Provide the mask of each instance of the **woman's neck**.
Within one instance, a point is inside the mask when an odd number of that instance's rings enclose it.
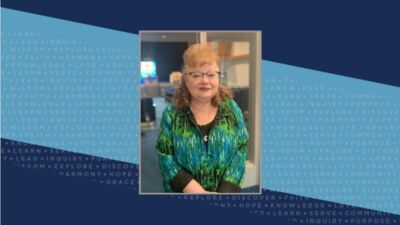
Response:
[[[197,124],[202,125],[207,124],[213,120],[216,115],[217,109],[217,108],[212,105],[211,102],[202,102],[192,101],[190,105],[190,108],[195,117]]]
[[[207,101],[209,102],[193,101],[190,104],[190,108],[193,110],[200,112],[205,111],[209,111],[210,108],[212,108],[212,106],[211,102]]]

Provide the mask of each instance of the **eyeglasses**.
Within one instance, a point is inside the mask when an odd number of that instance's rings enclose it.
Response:
[[[214,79],[218,78],[221,73],[222,72],[216,71],[213,71],[204,73],[200,72],[193,72],[185,73],[185,74],[190,76],[193,80],[199,81],[204,75],[208,77],[207,78],[211,80]]]

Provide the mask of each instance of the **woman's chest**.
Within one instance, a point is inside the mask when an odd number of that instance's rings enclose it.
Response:
[[[209,131],[206,143],[204,136],[198,127],[188,119],[184,120],[179,120],[174,123],[172,127],[172,135],[175,157],[181,165],[185,166],[186,168],[194,171],[205,166],[209,166],[218,167],[227,164],[238,150],[237,137],[237,129],[234,123],[225,118],[220,118]]]

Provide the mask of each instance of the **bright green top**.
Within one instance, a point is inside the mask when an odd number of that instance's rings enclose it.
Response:
[[[208,191],[216,192],[239,192],[241,184],[243,180],[245,171],[245,162],[247,158],[247,143],[249,136],[244,121],[242,112],[234,100],[230,99],[222,102],[218,108],[215,122],[210,131],[206,142],[191,112],[188,107],[179,112],[175,110],[173,106],[169,106],[164,110],[161,121],[160,132],[157,142],[157,148],[160,168],[163,179],[163,183],[165,192],[181,192],[182,190],[191,179],[195,179],[202,187]]]

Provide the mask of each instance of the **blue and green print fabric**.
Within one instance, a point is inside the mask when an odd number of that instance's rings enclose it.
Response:
[[[203,135],[195,121],[194,117],[189,108],[187,107],[180,111],[175,110],[172,105],[167,106],[163,113],[160,126],[160,133],[157,142],[157,149],[160,169],[163,178],[164,192],[182,192],[183,188],[194,178],[205,190],[212,192],[240,192],[240,185],[242,184],[245,172],[245,162],[247,158],[247,142],[249,138],[242,112],[238,105],[233,99],[222,101],[218,108],[217,114],[208,135],[208,141],[204,140]]]

